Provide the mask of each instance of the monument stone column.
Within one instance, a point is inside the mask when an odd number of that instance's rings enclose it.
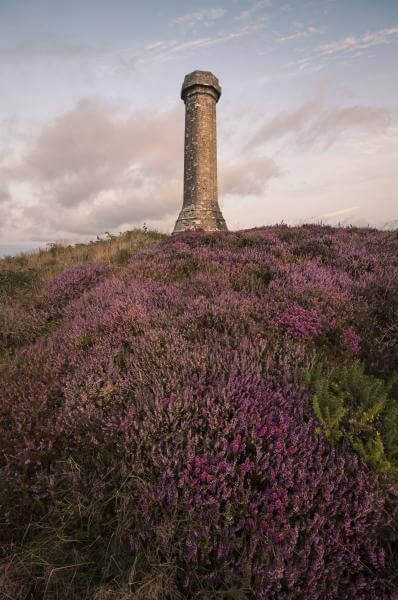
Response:
[[[221,88],[217,78],[210,72],[197,70],[185,76],[181,92],[181,97],[186,106],[185,119],[184,178],[184,190],[183,205],[175,225],[173,233],[177,233],[185,230],[200,229],[208,231],[228,230],[218,204],[217,177],[216,105],[221,95]]]

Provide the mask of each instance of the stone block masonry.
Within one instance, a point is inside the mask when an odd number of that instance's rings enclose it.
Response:
[[[217,177],[216,104],[221,95],[221,88],[217,79],[211,72],[203,71],[195,71],[185,76],[181,92],[181,97],[186,105],[185,117],[184,172],[184,191],[183,206],[175,225],[173,233],[177,233],[185,230],[200,229],[207,231],[228,230],[218,204]]]

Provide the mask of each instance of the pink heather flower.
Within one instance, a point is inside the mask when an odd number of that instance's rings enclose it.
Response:
[[[310,340],[320,334],[322,329],[322,324],[320,318],[312,311],[305,309],[300,306],[292,306],[276,317],[271,324],[275,326],[286,330],[295,336]]]
[[[238,453],[239,451],[241,439],[241,437],[239,434],[234,440],[231,445],[231,449],[233,453]]]
[[[357,354],[360,350],[361,341],[361,337],[357,334],[355,332],[351,327],[347,327],[343,332],[341,339],[342,344],[345,349],[350,353],[354,355]]]

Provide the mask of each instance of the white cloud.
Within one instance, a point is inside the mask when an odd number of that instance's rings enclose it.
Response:
[[[263,23],[258,23],[251,25],[246,25],[235,31],[211,37],[210,36],[198,38],[179,43],[175,42],[156,42],[153,46],[153,48],[148,60],[159,61],[170,60],[183,53],[198,49],[227,43],[231,41],[245,37],[255,33],[263,28]]]
[[[245,10],[241,11],[241,12],[238,18],[243,19],[251,17],[252,15],[265,8],[268,8],[272,6],[272,0],[259,0],[250,5],[250,7]]]
[[[345,215],[353,212],[361,208],[359,207],[361,206],[355,206],[343,209],[327,213],[320,214],[317,218],[321,219],[322,218],[330,218],[338,216],[345,214]]]
[[[20,155],[0,164],[0,180],[4,182],[0,188],[0,238],[9,241],[18,239],[41,240],[67,239],[72,240],[96,235],[108,230],[118,231],[145,223],[171,230],[182,204],[183,170],[183,105],[161,113],[151,110],[141,110],[122,114],[112,107],[95,100],[83,100],[71,110],[46,123],[41,130],[25,147]],[[220,198],[247,196],[262,197],[270,181],[281,173],[274,160],[238,150],[239,160],[232,160],[223,155],[219,161]]]
[[[161,219],[176,212],[180,201],[182,181],[183,121],[181,107],[161,113],[143,110],[121,115],[113,108],[92,99],[80,102],[71,110],[46,124],[25,149],[21,156],[0,165],[0,179],[13,187],[12,199],[0,224],[0,238],[50,239],[55,236],[88,235],[153,218]]]
[[[222,164],[220,180],[221,195],[245,196],[250,195],[259,196],[263,196],[264,192],[267,187],[270,180],[281,175],[281,171],[276,163],[273,159],[267,157],[257,156],[246,152],[239,160]]]
[[[244,196],[237,196],[225,201],[223,208],[224,217],[228,223],[234,223],[239,228],[252,227],[284,221],[289,224],[299,224],[323,220],[336,225],[340,222],[369,224],[378,227],[397,218],[396,188],[398,190],[397,153],[385,148],[376,157],[340,151],[339,152],[285,153],[278,155],[278,163],[283,170],[283,176],[271,179],[263,195],[248,199]],[[349,213],[337,214],[342,207],[360,207]]]
[[[391,43],[398,40],[398,27],[394,27],[366,33],[361,36],[349,36],[341,40],[331,42],[318,46],[315,51],[326,55],[339,53],[347,51],[354,51],[372,46]]]
[[[292,132],[296,132],[302,129],[314,115],[320,111],[322,104],[320,100],[316,99],[305,102],[301,107],[291,111],[283,111],[270,120],[266,120],[249,142],[247,147],[251,148],[273,139],[282,137],[287,134]]]
[[[204,9],[191,13],[180,16],[174,19],[173,23],[184,26],[185,27],[190,28],[198,24],[201,24],[206,26],[210,26],[217,20],[223,17],[227,12],[227,10],[222,8],[211,8],[207,9]]]
[[[153,42],[145,46],[144,49],[147,50],[152,51],[150,50],[155,50],[162,47],[164,44],[164,42],[160,41],[155,41],[157,42]]]
[[[317,34],[323,34],[324,30],[320,28],[312,26],[309,26],[304,29],[296,32],[289,35],[283,35],[278,38],[278,41],[282,42],[294,40],[302,38],[306,38],[312,35]]]
[[[2,182],[0,182],[0,206],[5,204],[10,198],[8,187]]]
[[[291,111],[283,111],[271,119],[264,122],[252,137],[247,145],[247,148],[254,148],[271,141],[280,139],[288,135],[293,143],[301,148],[308,149],[316,147],[323,151],[330,147],[338,141],[345,142],[355,133],[356,138],[367,137],[371,134],[379,135],[389,133],[392,123],[392,113],[384,107],[358,106],[326,106],[322,100],[314,99],[304,103],[298,108]]]
[[[389,110],[383,107],[357,106],[337,107],[325,107],[300,134],[298,138],[299,145],[308,148],[316,146],[323,150],[331,146],[338,141],[346,141],[354,132],[356,137],[369,137],[370,134],[382,134],[388,130],[392,120],[391,114]]]
[[[326,67],[329,61],[340,59],[344,56],[348,55],[351,59],[359,59],[362,55],[362,50],[375,46],[389,44],[393,43],[398,41],[398,27],[392,27],[363,34],[359,36],[351,35],[340,40],[328,42],[315,47],[310,55],[309,55],[287,64],[285,67],[297,69],[302,72],[310,73],[319,71]],[[290,72],[285,75],[291,75]]]

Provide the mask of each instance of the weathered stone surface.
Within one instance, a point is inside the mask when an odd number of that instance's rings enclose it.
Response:
[[[216,109],[216,104],[221,94],[221,88],[217,79],[212,73],[204,71],[195,71],[185,76],[181,92],[181,97],[186,104],[185,124],[184,179],[184,193],[183,206],[175,225],[173,233],[177,233],[188,229],[203,229],[207,231],[227,230],[226,225],[218,204],[217,179]]]

